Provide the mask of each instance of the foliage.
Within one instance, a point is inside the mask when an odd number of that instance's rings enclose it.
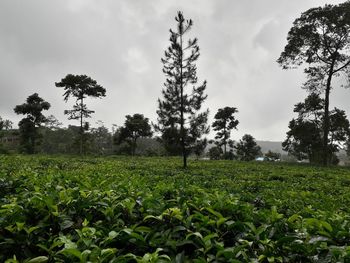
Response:
[[[84,118],[89,118],[94,111],[88,109],[84,101],[85,98],[90,97],[100,98],[105,96],[106,90],[93,79],[85,75],[75,75],[69,74],[59,82],[55,83],[56,87],[63,87],[65,91],[63,95],[66,103],[70,97],[76,98],[76,102],[72,110],[65,110],[64,114],[68,115],[70,120],[80,120],[80,155],[83,151],[84,139],[86,142],[86,134],[84,137],[84,133],[87,129],[84,127],[88,123],[84,122]]]
[[[236,108],[232,107],[226,107],[218,110],[218,111],[214,117],[215,121],[212,125],[214,131],[217,131],[215,138],[218,142],[217,145],[220,146],[224,146],[224,155],[226,158],[227,154],[227,145],[230,137],[230,133],[233,128],[237,129],[237,125],[239,124],[239,121],[234,118],[233,114],[238,112]]]
[[[4,121],[0,115],[0,153],[5,153],[6,151],[3,146],[2,143],[1,138],[3,137],[3,133],[2,131],[4,128]]]
[[[2,131],[4,127],[4,121],[0,115],[0,131]]]
[[[223,150],[222,149],[220,146],[213,146],[215,147],[211,147],[208,152],[209,158],[212,160],[218,160],[222,159]]]
[[[328,148],[328,142],[330,130],[330,123],[329,100],[332,81],[334,76],[338,76],[341,72],[346,71],[350,63],[350,54],[348,53],[350,46],[350,1],[337,5],[325,5],[324,7],[312,8],[303,13],[300,18],[295,20],[293,26],[290,30],[287,38],[288,42],[278,61],[285,69],[291,66],[298,66],[306,62],[308,66],[305,70],[308,80],[303,87],[312,92],[324,92],[324,108],[322,144],[323,149],[322,158],[323,164],[326,165],[329,161],[328,155],[330,154]]]
[[[50,115],[48,116],[47,116],[45,121],[44,124],[45,127],[51,130],[55,130],[59,129],[62,125],[62,124],[54,115]]]
[[[39,140],[41,137],[37,129],[46,121],[46,117],[42,113],[43,110],[47,110],[50,108],[50,104],[43,99],[36,93],[34,93],[27,98],[25,103],[18,105],[14,108],[15,113],[20,114],[26,115],[26,117],[21,120],[18,125],[19,125],[21,151],[26,153],[31,154],[35,153],[36,147],[39,143]]]
[[[72,129],[72,125],[67,128],[51,129],[44,127],[40,131],[42,135],[42,144],[40,148],[40,153],[51,154],[73,154],[71,153],[77,154],[79,153],[73,146],[74,141],[79,134],[75,132],[80,130],[78,126],[77,129]]]
[[[0,131],[4,130],[8,130],[12,129],[13,123],[11,120],[5,119],[3,119],[0,115]]]
[[[113,148],[112,146],[113,142],[113,138],[107,127],[104,126],[103,122],[99,121],[98,124],[99,126],[95,128],[92,128],[90,134],[91,132],[92,142],[92,147],[91,152],[100,155],[112,154]]]
[[[305,100],[303,103],[299,103],[295,105],[294,112],[298,113],[298,117],[289,122],[289,130],[287,133],[287,138],[282,144],[285,150],[300,160],[305,159],[309,159],[311,163],[323,164],[323,139],[322,135],[324,112],[324,100],[320,98],[318,94],[312,92]],[[330,112],[330,120],[328,152],[328,163],[336,163],[338,160],[335,154],[339,151],[348,140],[350,133],[350,129],[349,122],[344,111],[343,111],[336,108]]]
[[[254,160],[257,156],[261,155],[261,150],[260,146],[258,146],[255,140],[252,135],[246,134],[242,137],[242,138],[234,147],[236,150],[236,156],[238,160],[245,161],[250,161]]]
[[[281,154],[277,152],[274,152],[270,150],[266,153],[265,154],[265,158],[269,159],[267,160],[273,161],[280,160],[281,156]]]
[[[137,145],[137,141],[139,138],[152,136],[152,132],[151,127],[149,123],[149,119],[144,117],[142,114],[134,114],[133,116],[129,115],[126,116],[126,120],[125,121],[124,126],[119,129],[118,137],[116,139],[117,144],[122,144],[120,143],[124,142],[128,143],[131,149],[131,154],[134,155],[136,150]]]
[[[204,154],[207,146],[208,145],[208,141],[205,137],[205,139],[199,140],[197,142],[194,146],[193,148],[193,152],[196,156],[198,158]]]
[[[0,156],[0,262],[186,262],[347,262],[350,258],[348,246],[350,239],[350,188],[350,170],[343,168],[326,168],[268,163],[249,163],[226,161],[194,161],[188,170],[178,168],[178,159],[142,158],[93,158],[9,156]]]
[[[197,68],[195,63],[200,56],[197,38],[185,40],[185,34],[189,32],[193,24],[192,20],[186,20],[180,11],[176,17],[177,27],[175,31],[170,30],[170,47],[165,51],[164,58],[162,58],[163,67],[163,71],[167,78],[165,83],[165,87],[162,91],[163,99],[158,99],[158,123],[155,127],[156,131],[161,132],[161,139],[167,149],[172,155],[181,153],[183,157],[183,166],[187,167],[187,157],[196,146],[203,135],[209,133],[209,127],[206,125],[208,117],[208,110],[199,113],[203,103],[207,97],[204,93],[206,86],[206,81],[198,87],[194,86],[198,83],[197,74]],[[188,87],[192,87],[190,91],[186,91]]]

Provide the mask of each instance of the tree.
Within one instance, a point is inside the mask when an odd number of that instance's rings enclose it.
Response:
[[[280,159],[281,158],[281,154],[277,152],[274,152],[270,150],[266,153],[265,154],[265,158],[266,158],[270,161],[275,161]]]
[[[165,51],[164,58],[162,58],[163,67],[163,71],[167,78],[162,91],[163,99],[158,99],[158,125],[154,126],[157,131],[161,132],[162,136],[161,138],[164,143],[166,148],[170,148],[175,152],[181,152],[183,159],[183,167],[187,168],[187,157],[204,134],[209,133],[209,127],[207,126],[208,110],[199,113],[203,103],[207,97],[204,93],[206,86],[206,80],[200,86],[194,86],[198,83],[196,62],[200,54],[197,38],[185,40],[185,34],[189,32],[193,24],[192,20],[185,20],[182,12],[178,12],[176,17],[177,27],[175,31],[170,29],[170,47]],[[191,87],[190,91],[186,90]]]
[[[119,135],[117,139],[117,144],[121,144],[123,142],[127,142],[131,148],[131,155],[135,155],[137,145],[137,141],[139,138],[152,136],[151,126],[149,123],[149,119],[144,117],[144,115],[140,114],[134,114],[133,116],[127,115],[126,118],[123,128],[122,126],[119,131]]]
[[[220,160],[223,152],[221,147],[219,146],[214,146],[210,148],[208,153],[209,155],[210,160]]]
[[[322,142],[323,152],[323,164],[326,165],[329,160],[328,156],[330,125],[329,99],[332,86],[332,79],[347,69],[350,64],[350,57],[348,52],[350,47],[350,1],[337,5],[325,5],[324,7],[312,8],[303,13],[300,18],[295,20],[293,26],[290,30],[287,38],[288,42],[278,61],[285,69],[291,66],[298,66],[304,63],[309,64],[305,71],[309,80],[303,86],[311,91],[324,92],[324,109]]]
[[[196,155],[197,159],[205,152],[206,146],[207,148],[208,143],[207,139],[202,139],[204,140],[198,140],[197,144],[194,145],[193,149],[193,153]]]
[[[35,153],[35,148],[37,143],[40,136],[38,129],[46,120],[46,117],[42,113],[43,110],[47,110],[50,108],[50,104],[43,99],[36,93],[35,93],[27,98],[25,103],[18,105],[14,108],[15,113],[20,114],[26,115],[26,117],[22,119],[19,123],[20,140],[20,144],[23,151],[29,154]]]
[[[216,133],[215,139],[219,140],[218,146],[224,146],[224,155],[226,159],[227,153],[227,147],[228,141],[230,137],[230,133],[232,129],[236,128],[239,122],[240,121],[236,120],[233,114],[238,112],[236,108],[232,107],[226,107],[218,110],[218,111],[214,117],[215,121],[212,125],[213,129],[218,132]]]
[[[0,115],[0,130],[1,132],[4,128],[4,121]]]
[[[257,156],[261,155],[261,147],[257,145],[256,141],[255,140],[252,135],[246,134],[245,134],[239,142],[235,145],[236,153],[237,158],[242,161],[250,161],[254,160]]]
[[[102,155],[107,154],[111,154],[112,152],[112,135],[109,131],[107,127],[105,127],[103,121],[99,121],[95,124],[99,124],[97,128],[93,128],[91,129],[91,133],[93,140],[93,152]]]
[[[46,120],[44,124],[45,127],[51,130],[56,130],[61,128],[62,124],[54,115],[50,115],[46,117]]]
[[[320,98],[318,94],[312,92],[305,100],[303,103],[299,103],[295,105],[294,112],[298,113],[298,117],[289,122],[289,130],[287,133],[287,139],[282,143],[283,149],[300,160],[307,159],[312,163],[323,164],[323,136],[324,100]],[[336,154],[340,148],[343,148],[349,137],[350,131],[349,122],[344,111],[335,108],[329,112],[330,125],[329,130],[327,163],[336,163],[337,159]]]
[[[11,120],[5,119],[3,119],[0,115],[0,131],[3,130],[8,130],[12,129],[13,123]]]
[[[76,100],[76,104],[74,105],[72,110],[65,110],[64,114],[69,115],[68,120],[80,120],[80,154],[84,153],[83,152],[84,130],[85,132],[84,126],[87,127],[83,120],[86,118],[90,118],[92,113],[94,113],[94,111],[88,109],[84,101],[85,98],[90,97],[100,98],[105,96],[106,90],[102,86],[98,85],[96,81],[85,75],[75,75],[69,74],[59,82],[55,83],[56,87],[63,87],[65,91],[63,95],[66,103],[70,97],[74,97]]]

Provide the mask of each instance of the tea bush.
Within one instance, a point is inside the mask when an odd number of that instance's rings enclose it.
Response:
[[[191,161],[189,170],[182,170],[179,158],[95,158],[31,156],[0,156],[0,262],[199,262],[348,262],[350,258],[350,170],[345,168],[326,168],[275,163],[248,163],[229,161]]]

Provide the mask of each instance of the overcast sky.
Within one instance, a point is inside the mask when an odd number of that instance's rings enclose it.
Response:
[[[240,112],[236,115],[240,122],[238,129],[231,134],[237,141],[243,134],[248,133],[260,140],[284,140],[289,122],[293,116],[293,105],[305,98],[306,92],[300,88],[305,79],[301,70],[282,70],[276,62],[286,43],[286,36],[293,22],[303,11],[326,3],[335,4],[343,1],[329,0],[154,0],[6,0],[0,0],[0,116],[10,119],[16,123],[23,117],[14,115],[13,109],[15,105],[23,103],[28,96],[36,92],[51,104],[51,109],[46,113],[55,115],[64,125],[79,123],[75,121],[68,121],[63,111],[70,108],[74,103],[64,103],[62,95],[64,90],[55,87],[55,82],[59,81],[69,73],[76,74],[87,74],[107,89],[107,95],[104,99],[87,99],[87,106],[96,112],[89,121],[93,124],[101,119],[109,129],[112,124],[122,125],[127,114],[142,113],[152,121],[156,120],[157,100],[161,93],[165,79],[160,60],[169,43],[169,29],[175,27],[175,15],[178,10],[183,11],[185,18],[192,18],[194,22],[192,36],[198,37],[201,54],[197,64],[200,81],[207,80],[207,90],[208,98],[204,106],[210,109],[210,123],[218,108],[229,106],[237,107]],[[331,106],[337,106],[350,114],[350,90],[335,85],[331,95]]]

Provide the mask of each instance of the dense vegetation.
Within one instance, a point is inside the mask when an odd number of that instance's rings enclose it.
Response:
[[[191,161],[190,169],[180,169],[180,158],[86,158],[31,156],[0,156],[0,261],[15,262],[149,262],[301,262],[338,262],[350,260],[350,170],[346,168],[325,168],[274,163],[248,163],[228,161]]]

